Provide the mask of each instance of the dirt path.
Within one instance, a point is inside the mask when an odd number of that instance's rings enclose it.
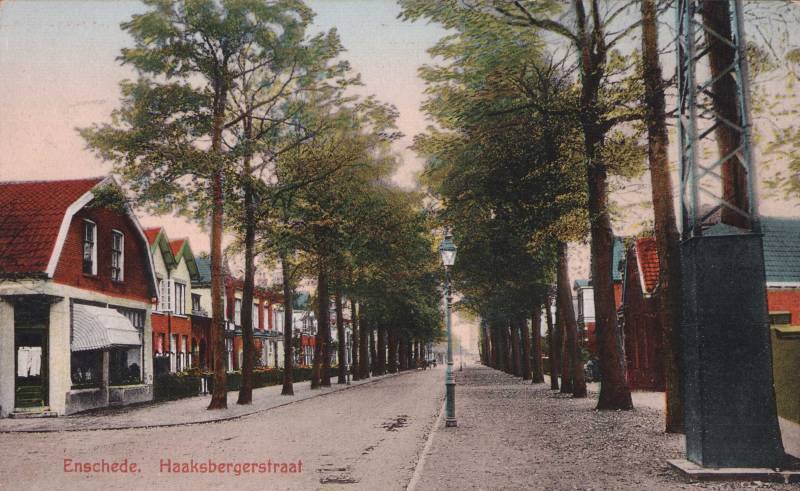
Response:
[[[662,417],[658,411],[647,407],[628,412],[598,412],[593,410],[597,401],[593,398],[578,400],[555,394],[544,384],[533,385],[511,376],[479,365],[470,365],[457,374],[456,398],[458,429],[442,428],[436,430],[430,452],[426,457],[417,489],[486,489],[607,490],[732,489],[763,487],[774,489],[798,489],[790,486],[746,483],[708,484],[686,484],[666,465],[666,460],[683,457],[683,437],[661,433]]]

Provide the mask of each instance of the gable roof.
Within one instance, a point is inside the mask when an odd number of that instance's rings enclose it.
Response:
[[[612,277],[613,281],[622,281],[622,270],[624,269],[625,251],[625,245],[623,237],[614,236],[613,240],[612,259]]]
[[[0,182],[0,276],[36,276],[53,278],[73,216],[94,199],[94,190],[102,185],[119,186],[112,176],[68,180]],[[149,270],[150,288],[154,297],[159,297],[151,251],[147,251],[147,266]],[[146,242],[147,238],[137,218],[127,204],[124,211],[142,241]]]
[[[147,228],[144,232],[149,244],[152,254],[160,253],[165,265],[168,269],[172,269],[177,266],[178,261],[173,253],[170,242],[163,227]]]
[[[200,279],[199,269],[193,253],[190,247],[189,241],[186,237],[181,239],[174,240],[169,243],[172,252],[175,258],[176,262],[179,262],[179,258],[183,257],[191,278],[195,281]]]
[[[765,267],[767,282],[773,284],[789,283],[800,286],[800,219],[792,218],[768,217],[761,217],[763,238]]]
[[[60,251],[59,240],[63,245],[72,215],[92,199],[91,190],[105,179],[101,177],[86,179],[47,181],[0,182],[0,274],[9,275],[25,275],[36,274],[52,276]]]
[[[652,237],[644,237],[636,240],[634,246],[640,282],[643,293],[648,294],[652,294],[658,285],[660,264],[656,246],[656,240]]]
[[[193,280],[192,285],[194,288],[206,286],[209,286],[211,282],[211,261],[210,256],[201,256],[195,258],[198,271],[198,275],[197,280]]]

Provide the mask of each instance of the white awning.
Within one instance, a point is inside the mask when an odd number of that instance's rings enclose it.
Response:
[[[72,351],[82,351],[102,349],[113,347],[141,347],[141,337],[139,332],[125,316],[113,309],[78,304],[74,304],[73,309],[72,342],[71,347]]]

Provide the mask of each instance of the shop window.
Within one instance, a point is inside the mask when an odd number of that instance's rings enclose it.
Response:
[[[110,385],[129,385],[141,383],[141,368],[138,362],[140,361],[139,349],[116,348],[109,351],[109,369]]]
[[[71,352],[71,374],[72,388],[76,389],[94,387],[99,387],[101,382],[102,372],[101,368],[102,360],[102,352],[95,350],[90,351]]]

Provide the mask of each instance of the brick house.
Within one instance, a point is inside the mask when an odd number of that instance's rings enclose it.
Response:
[[[654,237],[637,238],[628,249],[626,257],[622,293],[622,301],[619,311],[622,321],[628,386],[633,390],[665,391],[665,379],[662,348],[663,344],[660,319],[658,315],[658,295],[659,261]]]
[[[596,324],[593,291],[591,280],[579,279],[573,283],[573,289],[576,308],[576,316],[579,332],[581,336],[581,341],[586,348],[593,356],[597,356],[595,326]],[[612,275],[616,308],[620,307],[622,296],[622,270],[624,266],[625,252],[624,238],[620,237],[614,237],[612,262],[613,268]]]
[[[134,214],[127,206],[100,205],[95,198],[99,193],[117,187],[112,177],[74,180],[14,182],[0,183],[0,416],[18,416],[33,412],[63,415],[94,408],[153,400],[152,384],[151,333],[150,311],[158,296],[154,268],[146,237]]]
[[[154,260],[156,275],[159,285],[160,301],[153,311],[152,316],[153,354],[156,374],[168,372],[179,372],[190,367],[207,367],[207,349],[210,323],[200,320],[207,318],[199,306],[197,295],[192,290],[192,284],[200,279],[198,267],[188,239],[183,239],[170,241],[164,228],[158,227],[145,230]]]
[[[255,342],[257,355],[257,366],[279,367],[283,365],[283,321],[282,310],[278,307],[282,301],[281,297],[264,288],[256,287],[252,304]],[[224,357],[227,370],[236,371],[241,369],[243,358],[243,343],[241,323],[243,288],[243,280],[226,273],[223,283],[224,287],[225,340],[226,352]],[[205,317],[210,332],[211,292],[211,278],[210,257],[205,256],[196,258],[199,276],[197,280],[192,282],[193,296],[197,307],[198,317]]]

